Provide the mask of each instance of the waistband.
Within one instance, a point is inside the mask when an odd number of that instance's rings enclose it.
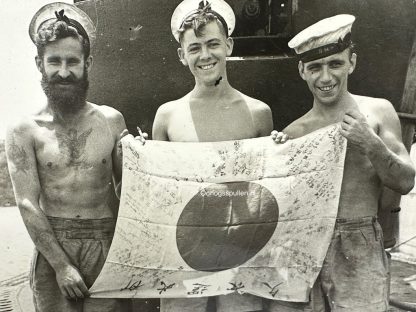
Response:
[[[336,221],[336,228],[346,228],[350,229],[363,227],[368,226],[373,226],[376,224],[378,224],[378,220],[376,216],[366,216],[368,217],[354,218],[337,218]]]
[[[53,217],[48,216],[47,218],[57,238],[78,239],[111,239],[113,236],[116,223],[116,219],[112,218],[94,219],[76,219]]]

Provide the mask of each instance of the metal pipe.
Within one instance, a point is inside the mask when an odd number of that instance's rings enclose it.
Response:
[[[394,299],[390,299],[389,301],[390,305],[395,307],[398,308],[405,310],[405,311],[416,312],[416,305],[414,304],[406,303],[398,301]]]
[[[416,121],[416,114],[405,113],[399,112],[397,113],[400,119],[404,119],[414,121]]]

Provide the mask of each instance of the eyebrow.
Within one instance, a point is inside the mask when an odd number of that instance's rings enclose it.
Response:
[[[60,57],[56,56],[49,56],[48,58],[47,56],[47,61],[59,61],[60,59]]]
[[[214,42],[222,41],[218,38],[213,38],[209,40],[206,42],[209,43],[216,41]]]
[[[194,48],[200,47],[202,45],[199,43],[192,43],[185,48],[188,50]]]
[[[327,63],[335,63],[333,62],[341,63],[345,63],[345,60],[341,59],[334,59],[332,60],[331,60]]]
[[[321,63],[319,62],[313,62],[311,63],[306,65],[306,67],[307,69],[318,66],[321,66]]]

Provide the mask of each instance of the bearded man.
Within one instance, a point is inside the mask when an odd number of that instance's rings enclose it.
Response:
[[[17,204],[28,231],[35,245],[35,253],[31,270],[31,283],[36,311],[127,311],[123,301],[113,299],[90,299],[88,289],[93,283],[102,268],[112,240],[116,221],[118,205],[114,186],[120,183],[121,171],[120,153],[117,148],[121,133],[126,127],[123,116],[113,108],[94,104],[86,101],[88,86],[88,76],[92,63],[90,51],[95,35],[95,29],[89,17],[75,6],[62,3],[52,3],[41,8],[34,16],[29,28],[30,37],[37,47],[36,66],[42,74],[42,87],[48,100],[43,109],[36,114],[24,118],[10,127],[7,133],[6,148],[9,170],[13,184]]]

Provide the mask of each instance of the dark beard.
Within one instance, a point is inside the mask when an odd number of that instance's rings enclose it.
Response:
[[[78,79],[72,76],[64,79],[58,76],[55,76],[50,79],[47,78],[46,73],[42,70],[42,76],[41,85],[44,92],[48,99],[48,103],[53,111],[63,114],[73,114],[79,112],[86,104],[86,98],[89,86],[88,73],[84,68],[84,73],[82,78]],[[68,87],[64,88],[60,87],[59,83],[64,82],[71,83]]]

